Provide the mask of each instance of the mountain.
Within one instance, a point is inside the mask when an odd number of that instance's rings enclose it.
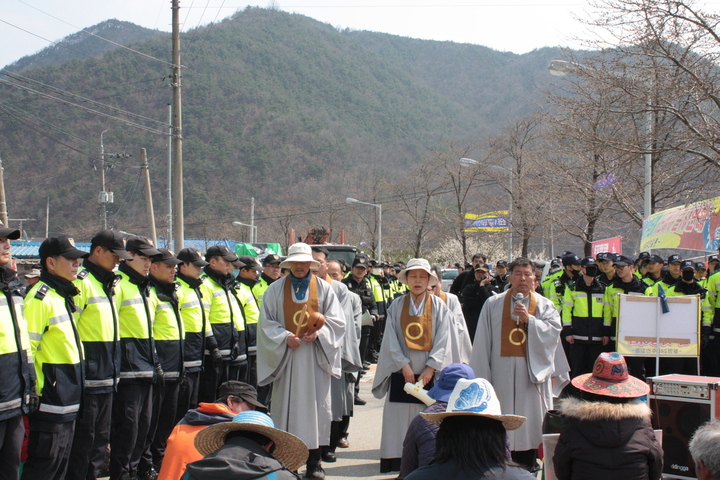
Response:
[[[183,71],[183,145],[186,227],[190,237],[232,230],[231,221],[249,219],[249,198],[255,196],[269,231],[277,232],[280,216],[303,212],[296,222],[329,223],[326,205],[360,192],[369,197],[376,179],[395,179],[410,166],[451,142],[471,144],[502,126],[508,119],[534,110],[550,59],[559,53],[550,47],[522,55],[495,51],[481,46],[413,39],[380,33],[340,30],[304,16],[270,9],[248,8],[227,19],[183,34],[181,44]],[[106,154],[132,153],[132,158],[108,159],[107,190],[114,191],[116,203],[108,207],[110,224],[127,231],[146,231],[139,165],[139,149],[147,147],[156,212],[165,212],[167,137],[147,130],[166,131],[171,75],[169,35],[139,41],[129,39],[137,53],[118,48],[97,57],[24,69],[21,75],[7,79],[16,86],[0,85],[0,148],[8,191],[10,215],[14,218],[44,218],[47,196],[51,204],[50,232],[68,231],[89,236],[101,223],[97,196],[100,189],[99,163],[101,131]],[[141,128],[62,104],[67,101],[132,122]],[[58,98],[53,100],[31,93],[28,87]],[[134,113],[132,117],[93,101]],[[157,213],[159,228],[164,224],[161,213]]]
[[[72,60],[82,60],[89,57],[98,57],[121,46],[126,46],[160,36],[170,36],[158,30],[148,29],[129,22],[110,19],[68,36],[35,54],[26,56],[4,67],[4,71],[17,72],[42,66],[59,65]]]

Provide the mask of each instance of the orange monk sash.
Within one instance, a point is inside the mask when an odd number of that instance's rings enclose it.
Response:
[[[284,286],[284,312],[285,328],[297,336],[302,337],[307,332],[308,326],[308,321],[311,313],[319,311],[318,304],[318,300],[317,279],[311,273],[308,291],[308,300],[303,303],[296,303],[293,299],[292,286],[290,278],[287,278]]]
[[[424,310],[422,316],[414,316],[410,315],[410,302],[413,302],[411,293],[406,296],[405,304],[401,313],[401,326],[406,345],[409,349],[421,351],[430,351],[432,347],[432,329],[433,325],[432,318],[432,299],[430,294],[426,292]]]
[[[446,293],[442,290],[440,290],[438,296],[443,302],[443,303],[447,304],[447,297]]]
[[[527,326],[521,322],[517,322],[511,318],[511,313],[512,309],[511,304],[512,296],[509,291],[505,296],[503,308],[501,335],[501,356],[506,357],[525,357],[527,345]],[[531,292],[528,311],[529,315],[535,315],[537,304],[535,296]]]

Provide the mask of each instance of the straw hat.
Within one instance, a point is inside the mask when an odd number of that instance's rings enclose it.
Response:
[[[276,459],[281,462],[291,471],[295,471],[306,462],[309,454],[308,448],[301,439],[287,432],[275,428],[273,421],[267,414],[257,411],[251,410],[242,412],[235,416],[232,421],[220,423],[206,427],[197,434],[194,441],[195,447],[201,455],[206,456],[214,452],[225,445],[227,436],[230,432],[241,431],[256,432],[270,439],[274,444],[271,454]]]
[[[629,375],[624,357],[616,352],[600,353],[595,362],[592,373],[580,375],[572,379],[572,384],[580,390],[599,395],[623,398],[637,398],[648,394],[650,390],[649,385],[637,378]]]
[[[429,286],[432,287],[438,284],[440,282],[436,276],[431,270],[430,264],[426,259],[418,258],[414,258],[409,260],[405,269],[401,271],[398,275],[398,280],[402,283],[407,285],[407,273],[411,270],[422,270],[427,272],[430,277],[429,282]]]
[[[280,268],[290,268],[290,262],[311,262],[311,266],[310,268],[314,270],[320,268],[320,263],[313,258],[311,248],[308,244],[302,243],[296,243],[289,247],[287,256],[280,264]]]
[[[514,430],[520,427],[525,421],[526,417],[515,415],[502,415],[500,404],[493,387],[487,380],[481,378],[467,379],[459,378],[449,399],[446,412],[438,413],[419,413],[423,418],[439,426],[445,418],[451,416],[477,416],[490,418],[501,422],[506,430]]]

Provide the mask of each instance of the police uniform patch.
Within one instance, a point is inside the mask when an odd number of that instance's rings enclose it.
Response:
[[[35,295],[35,298],[42,301],[50,290],[50,287],[46,284],[44,284],[40,287],[39,287]]]
[[[87,270],[82,270],[77,274],[77,278],[83,280],[81,279],[85,279],[89,274],[89,271]]]

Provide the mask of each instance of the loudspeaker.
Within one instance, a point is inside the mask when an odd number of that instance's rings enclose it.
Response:
[[[653,413],[653,428],[663,430],[662,443],[664,454],[663,478],[682,479],[696,479],[695,466],[688,449],[688,445],[693,434],[698,427],[712,418],[717,418],[719,412],[717,390],[720,385],[720,378],[682,375],[666,375],[647,379],[651,386],[651,393],[649,397],[649,403]]]

